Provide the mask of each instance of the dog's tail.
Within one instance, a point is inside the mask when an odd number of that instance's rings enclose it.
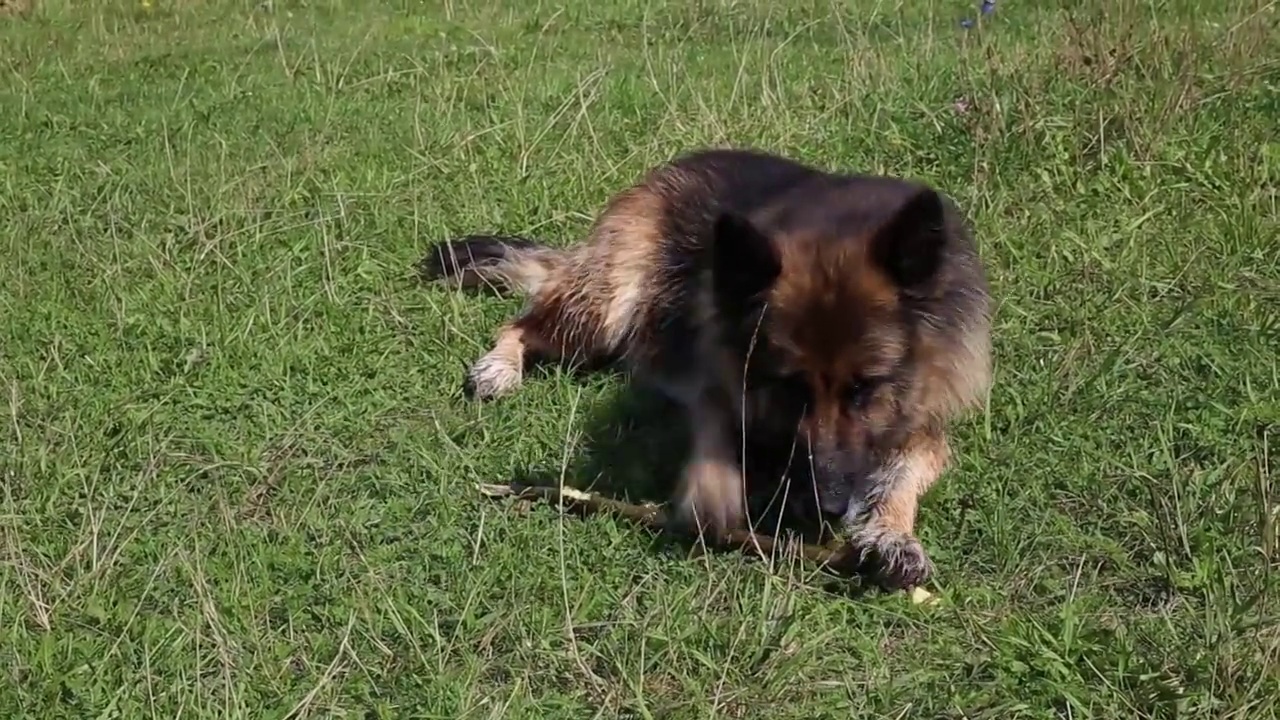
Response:
[[[423,279],[429,281],[448,280],[463,288],[489,286],[495,289],[531,295],[544,285],[553,272],[568,261],[568,252],[526,238],[495,235],[470,235],[438,243],[418,264]]]

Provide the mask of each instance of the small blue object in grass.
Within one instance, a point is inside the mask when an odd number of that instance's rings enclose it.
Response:
[[[996,8],[996,0],[983,0],[980,5],[980,14],[985,15],[993,13]],[[962,28],[969,29],[975,26],[975,21],[967,18],[961,20],[960,24]]]

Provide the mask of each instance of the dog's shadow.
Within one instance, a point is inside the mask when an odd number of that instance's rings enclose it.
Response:
[[[667,504],[676,490],[681,469],[691,450],[689,420],[681,407],[655,390],[627,380],[613,367],[595,367],[574,372],[611,374],[622,380],[610,394],[590,408],[583,426],[583,437],[567,468],[528,468],[513,479],[526,485],[555,486],[562,481],[572,487],[631,504]],[[807,493],[775,478],[781,474],[773,464],[747,477],[749,517],[756,533],[815,545],[831,541],[832,531],[820,518],[811,489]],[[707,543],[687,528],[666,526],[651,533],[653,551],[675,558],[692,558],[706,552],[738,552]],[[819,577],[824,590],[845,596],[860,595],[873,588],[856,573],[827,569]]]

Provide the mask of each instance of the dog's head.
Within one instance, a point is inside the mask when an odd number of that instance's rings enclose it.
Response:
[[[933,189],[890,179],[860,178],[787,198],[751,218],[725,213],[716,222],[712,254],[712,282],[718,316],[734,361],[743,361],[744,403],[754,439],[766,445],[790,445],[792,473],[812,480],[825,513],[844,514],[852,492],[874,480],[888,452],[920,428],[930,412],[956,398],[943,397],[978,371],[956,365],[979,361],[956,356],[965,345],[963,318],[947,314],[948,284],[958,282],[947,260],[961,252],[945,200]]]

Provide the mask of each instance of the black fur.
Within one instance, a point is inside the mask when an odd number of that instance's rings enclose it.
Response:
[[[506,259],[512,250],[537,248],[542,244],[532,239],[517,236],[472,234],[442,242],[433,247],[417,266],[423,281],[459,278],[465,271]]]
[[[732,316],[741,315],[748,309],[755,297],[769,288],[781,271],[780,259],[772,241],[753,226],[750,221],[734,213],[722,213],[717,219],[712,234],[712,281],[716,297],[723,310]]]
[[[914,288],[932,278],[942,263],[947,237],[945,223],[945,209],[941,196],[929,189],[924,189],[908,200],[879,232],[874,244],[874,258],[903,288]]]

